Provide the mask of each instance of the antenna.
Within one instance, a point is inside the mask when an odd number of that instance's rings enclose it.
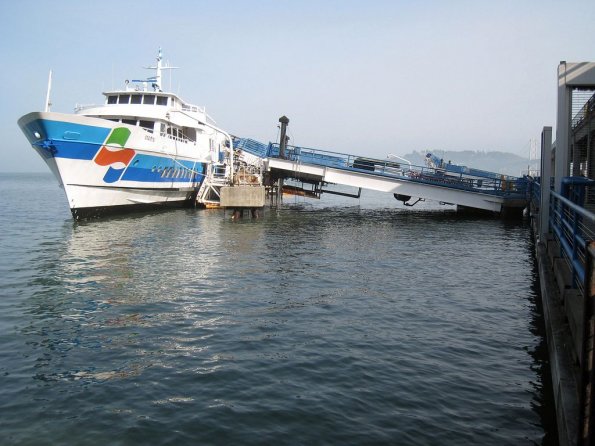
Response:
[[[47,90],[45,105],[44,110],[45,112],[49,112],[52,104],[51,105],[50,96],[51,92],[52,76],[52,71],[50,68],[49,74]]]
[[[155,91],[162,92],[162,88],[161,77],[162,79],[161,70],[170,70],[177,69],[180,67],[169,66],[168,62],[164,67],[162,64],[162,52],[161,48],[159,48],[156,66],[143,67],[149,69],[156,69],[156,75],[148,80],[152,82],[152,85]],[[170,78],[170,85],[171,83],[171,76]]]

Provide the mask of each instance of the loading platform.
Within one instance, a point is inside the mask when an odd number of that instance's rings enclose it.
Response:
[[[235,138],[234,148],[261,159],[265,169],[273,180],[284,179],[293,179],[310,186],[311,190],[303,189],[304,195],[314,195],[331,191],[322,189],[328,183],[391,193],[397,199],[410,206],[418,201],[427,199],[442,203],[495,212],[521,211],[526,207],[529,200],[528,192],[528,179],[524,177],[514,177],[444,162],[431,154],[426,155],[426,166],[415,166],[407,162],[388,159],[383,160],[317,149],[271,143],[265,144],[248,138]]]

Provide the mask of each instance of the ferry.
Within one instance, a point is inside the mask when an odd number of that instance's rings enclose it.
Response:
[[[155,75],[146,79],[125,81],[125,88],[103,93],[105,100],[103,105],[77,106],[72,114],[50,112],[51,71],[48,87],[45,111],[26,114],[18,120],[18,124],[32,146],[47,164],[63,188],[74,220],[83,219],[110,214],[172,205],[176,206],[193,204],[208,175],[216,170],[223,179],[229,178],[233,157],[233,141],[230,135],[219,128],[203,107],[191,105],[172,92],[164,92],[162,88],[162,70],[175,68],[164,64],[160,48],[155,66],[146,67],[155,71]]]

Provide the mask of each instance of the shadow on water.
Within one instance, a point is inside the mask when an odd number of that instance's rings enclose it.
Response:
[[[535,389],[532,409],[539,415],[544,432],[541,446],[558,446],[558,440],[557,421],[550,364],[543,310],[537,261],[533,255],[531,261],[532,273],[530,302],[533,307],[530,329],[532,333],[540,341],[529,353],[533,359],[532,370],[537,374],[538,380],[532,384]],[[535,253],[535,245],[532,237],[530,245],[531,252]]]

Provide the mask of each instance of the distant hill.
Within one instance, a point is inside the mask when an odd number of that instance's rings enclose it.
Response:
[[[450,151],[436,150],[430,152],[445,161],[445,163],[452,162],[450,163],[508,175],[519,176],[526,174],[530,165],[531,170],[538,170],[540,166],[540,160],[530,160],[512,153],[495,151],[486,152],[484,151]],[[425,165],[425,157],[427,152],[417,151],[402,156],[414,165]]]

